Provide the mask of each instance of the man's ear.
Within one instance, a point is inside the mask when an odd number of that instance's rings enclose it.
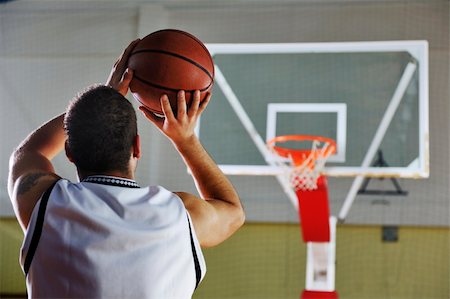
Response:
[[[133,157],[139,159],[140,159],[141,155],[140,140],[140,136],[137,134],[134,139],[133,144]]]
[[[74,163],[74,160],[69,148],[68,144],[68,140],[66,140],[65,143],[65,152],[66,156],[70,162]]]

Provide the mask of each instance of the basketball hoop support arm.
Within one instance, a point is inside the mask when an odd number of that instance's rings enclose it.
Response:
[[[389,126],[402,99],[413,76],[417,66],[415,61],[413,61],[408,63],[405,69],[389,104],[371,143],[360,167],[365,168],[369,167],[379,148]],[[341,209],[338,218],[340,222],[344,221],[351,207],[362,184],[364,179],[364,175],[357,175],[354,180]]]
[[[267,161],[266,157],[270,156],[270,152],[267,147],[265,143],[257,131],[241,104],[239,100],[235,94],[226,80],[219,67],[215,64],[215,81],[220,87],[224,95],[227,99],[233,109],[247,132],[261,154],[270,166],[277,166],[271,161]],[[295,208],[298,210],[298,200],[296,195],[292,189],[289,183],[283,175],[284,174],[277,174],[276,178],[280,184],[284,191]]]

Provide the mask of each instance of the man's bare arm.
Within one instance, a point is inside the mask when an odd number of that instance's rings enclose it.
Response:
[[[201,198],[188,193],[177,193],[183,201],[192,218],[196,233],[200,243],[204,247],[214,246],[222,242],[234,233],[244,223],[245,215],[238,195],[231,183],[221,171],[200,143],[194,132],[195,125],[199,117],[206,107],[210,98],[210,94],[200,105],[200,92],[196,91],[192,102],[188,111],[186,106],[185,95],[183,91],[178,93],[177,116],[175,117],[166,95],[161,98],[161,103],[165,118],[158,118],[144,107],[140,107],[149,120],[153,122],[173,143],[191,171]]]
[[[200,143],[197,137],[193,136],[189,141],[177,147],[177,148],[191,172],[195,181],[198,190],[204,201],[188,193],[177,193],[183,201],[190,214],[197,222],[194,221],[196,232],[202,246],[207,247],[216,246],[228,238],[240,228],[244,222],[245,216],[239,196],[228,179],[218,167]]]
[[[55,173],[51,160],[64,148],[65,136],[63,125],[64,114],[61,114],[46,123],[31,133],[18,147],[11,155],[9,164],[8,187],[8,192],[21,227],[25,231],[28,225],[33,209],[43,192],[47,189],[59,178]]]

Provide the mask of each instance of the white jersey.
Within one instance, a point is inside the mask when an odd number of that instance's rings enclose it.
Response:
[[[34,209],[21,251],[21,264],[25,272],[29,297],[52,298],[190,298],[198,284],[203,278],[206,271],[205,262],[191,220],[180,198],[173,193],[159,186],[141,188],[133,181],[120,178],[100,176],[92,176],[79,183],[74,183],[61,179],[42,196]]]

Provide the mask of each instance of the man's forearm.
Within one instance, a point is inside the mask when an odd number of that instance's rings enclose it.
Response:
[[[188,167],[190,169],[196,183],[198,190],[203,198],[213,198],[225,201],[237,206],[241,206],[239,197],[231,183],[218,167],[203,147],[197,137],[193,136],[188,142],[176,146]]]
[[[64,130],[64,113],[50,120],[38,128],[29,135],[18,147],[16,151],[19,155],[26,152],[35,152],[40,154],[50,160],[63,150],[66,137]]]
[[[50,161],[54,157],[64,148],[65,139],[66,139],[63,126],[64,114],[61,114],[46,123],[34,131],[26,137],[12,154],[9,162],[8,191],[11,197],[13,193],[14,186],[17,179],[22,175],[32,170],[54,171],[53,167]]]

